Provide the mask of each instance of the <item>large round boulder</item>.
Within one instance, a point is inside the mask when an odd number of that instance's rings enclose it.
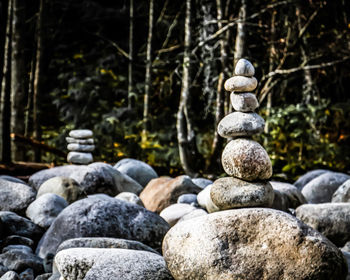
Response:
[[[296,182],[294,182],[294,184],[297,188],[301,190],[307,183],[319,176],[327,172],[329,172],[329,170],[320,169],[316,169],[308,172],[298,178]]]
[[[322,235],[289,214],[276,210],[264,208],[251,208],[223,211],[203,216],[179,223],[170,229],[163,240],[163,254],[169,269],[176,280],[236,279],[253,280],[297,280],[315,279],[334,280],[345,279],[347,274],[347,264],[340,250]]]
[[[75,202],[64,209],[58,216],[52,224],[42,239],[36,251],[40,257],[44,257],[49,253],[54,254],[61,243],[68,239],[82,237],[109,237],[122,238],[139,241],[154,248],[159,248],[163,237],[170,227],[162,218],[155,214],[138,205],[104,195],[96,195]]]

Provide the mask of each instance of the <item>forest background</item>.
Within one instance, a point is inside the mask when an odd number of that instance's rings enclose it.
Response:
[[[273,163],[275,178],[282,180],[292,180],[307,170],[323,168],[350,173],[350,103],[349,94],[350,72],[350,2],[345,0],[275,0],[183,0],[179,1],[131,0],[108,1],[104,0],[1,0],[0,44],[1,94],[0,121],[0,156],[3,163],[26,161],[46,162],[58,165],[66,162],[66,136],[71,129],[86,128],[94,130],[96,146],[94,160],[114,163],[125,157],[137,158],[150,164],[161,174],[177,175],[184,172],[190,175],[218,176],[222,173],[220,157],[225,141],[216,134],[216,124],[230,111],[229,94],[223,90],[223,82],[232,75],[235,62],[244,56],[255,65],[259,85],[256,91],[260,104],[259,114],[266,120],[265,133],[255,138],[267,149]]]

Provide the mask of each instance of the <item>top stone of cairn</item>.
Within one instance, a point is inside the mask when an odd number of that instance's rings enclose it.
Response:
[[[235,67],[235,75],[240,76],[245,76],[250,77],[254,76],[255,72],[255,69],[253,65],[248,60],[241,58],[237,63]]]
[[[93,132],[91,130],[85,129],[81,129],[77,130],[74,130],[70,131],[69,136],[73,138],[83,139],[87,138],[91,138],[93,136]]]

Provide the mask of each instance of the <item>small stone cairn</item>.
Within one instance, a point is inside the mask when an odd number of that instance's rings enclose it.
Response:
[[[262,133],[264,129],[265,122],[254,110],[260,106],[254,93],[251,92],[257,88],[257,80],[254,76],[255,70],[252,64],[247,59],[240,59],[235,66],[235,75],[227,80],[224,86],[226,90],[231,92],[230,99],[235,112],[229,114],[222,119],[218,125],[218,132],[221,137],[233,139],[225,146],[222,156],[222,164],[225,171],[230,177],[221,178],[215,181],[210,191],[210,195],[213,202],[220,210],[248,207],[269,207],[273,204],[274,194],[271,184],[267,181],[272,175],[272,166],[268,155],[264,148],[258,143],[250,138],[251,136]]]
[[[78,130],[74,130],[70,131],[69,136],[65,138],[68,144],[67,148],[69,151],[67,158],[67,162],[75,164],[88,164],[93,162],[93,157],[91,153],[95,148],[93,136],[93,131],[86,129],[82,129]]]

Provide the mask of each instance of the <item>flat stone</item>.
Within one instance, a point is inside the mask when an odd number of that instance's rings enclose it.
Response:
[[[251,136],[257,134],[259,134],[264,131],[265,122],[264,119],[257,114],[253,113],[234,112],[227,115],[219,122],[217,130],[220,136],[225,138],[229,138],[243,136]]]
[[[69,132],[69,136],[73,138],[83,139],[87,138],[91,138],[93,136],[93,132],[91,130],[85,129],[81,129],[77,130],[73,130]]]
[[[230,78],[225,82],[224,86],[226,90],[232,92],[232,91],[237,92],[250,92],[255,90],[257,86],[257,79],[254,77],[235,76]]]
[[[213,213],[214,212],[219,211],[219,209],[213,202],[210,195],[211,189],[213,185],[209,185],[198,194],[197,197],[198,204],[203,208],[207,210],[209,213]]]
[[[249,181],[260,180],[265,180],[269,179],[272,175],[272,165],[269,157],[267,153],[263,147],[258,143],[252,140],[246,139],[236,139],[229,142],[226,146],[223,152],[222,157],[222,164],[225,171],[228,175],[233,176],[240,179]]]
[[[324,236],[303,223],[296,218],[286,213],[276,210],[264,208],[250,208],[221,211],[179,223],[170,229],[163,240],[163,255],[170,271],[176,280],[207,280],[216,279],[224,280],[228,279],[261,280],[294,280],[321,279],[334,280],[345,279],[347,274],[347,264],[340,250]]]
[[[181,203],[177,203],[169,206],[161,211],[160,216],[171,226],[173,226],[184,216],[195,210],[196,208],[188,204]]]
[[[71,143],[67,145],[67,149],[70,151],[83,152],[90,152],[94,151],[95,147],[95,145],[90,145],[74,143]]]
[[[236,93],[232,92],[230,95],[231,105],[233,106],[234,110],[241,112],[252,112],[259,107],[259,104],[255,94],[251,93]]]
[[[235,75],[242,76],[246,76],[250,77],[254,76],[255,72],[255,69],[251,62],[243,58],[241,59],[239,59],[235,67]]]
[[[251,207],[271,207],[274,199],[274,194],[273,189],[269,182],[249,182],[241,180],[236,178],[230,177],[226,177],[218,179],[214,182],[210,192],[210,195],[213,202],[220,210],[224,210],[236,208]]]
[[[69,152],[67,156],[67,161],[71,163],[78,164],[88,164],[92,162],[93,162],[93,158],[91,153],[75,152]]]
[[[338,188],[333,194],[331,202],[350,202],[350,179],[348,180],[347,180],[341,185]]]
[[[74,138],[70,137],[66,137],[67,144],[68,143],[74,143],[81,144],[85,145],[90,144],[90,145],[94,144],[94,140],[93,138],[79,139]]]
[[[140,206],[144,207],[142,200],[134,193],[128,192],[121,192],[123,193],[120,193],[116,196],[115,197],[116,199],[120,199],[128,202],[136,204]]]

